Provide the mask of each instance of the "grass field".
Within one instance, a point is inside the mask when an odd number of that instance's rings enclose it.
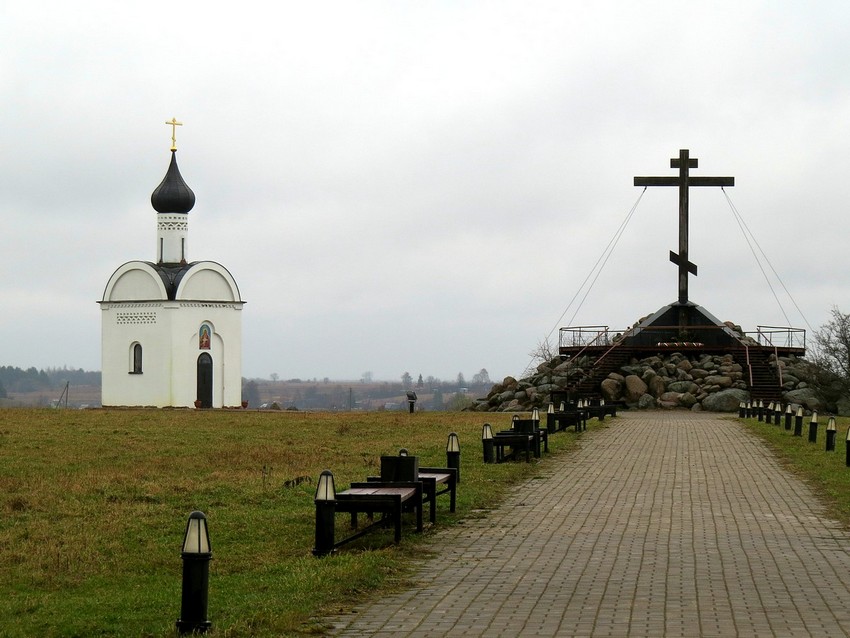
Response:
[[[850,528],[850,469],[846,465],[846,441],[850,419],[845,417],[836,417],[837,430],[835,451],[825,452],[826,430],[829,416],[821,414],[818,418],[817,443],[808,443],[810,416],[804,417],[801,437],[793,437],[794,425],[793,418],[790,432],[784,429],[784,415],[780,425],[759,422],[756,418],[740,420],[749,430],[764,440],[786,467],[808,483],[827,506],[830,516]]]
[[[472,517],[497,504],[509,485],[540,472],[538,463],[483,464],[479,431],[487,419],[498,429],[507,428],[510,414],[372,412],[336,413],[164,410],[13,410],[0,410],[0,636],[172,636],[180,605],[181,571],[180,547],[188,513],[198,508],[207,514],[213,551],[208,609],[214,636],[274,636],[321,633],[321,615],[339,612],[365,597],[403,586],[413,559],[427,555],[430,535],[405,534],[401,545],[393,546],[391,531],[370,534],[328,558],[317,559],[311,555],[314,539],[314,483],[322,469],[332,469],[339,489],[378,472],[380,454],[395,454],[403,446],[419,456],[423,465],[445,465],[445,443],[450,430],[460,434],[462,478],[456,515],[450,515],[444,502],[438,503],[438,528]],[[750,419],[741,421],[823,497],[834,517],[850,526],[850,468],[845,467],[845,441],[849,419],[838,419],[837,452],[824,452],[826,417],[821,416],[818,444],[807,443],[808,417],[802,439],[781,428]],[[571,432],[550,437],[553,455],[573,448],[578,435]],[[346,517],[339,516],[341,534]]]
[[[0,414],[0,636],[171,636],[180,610],[182,536],[189,513],[197,508],[207,515],[213,553],[210,573],[209,614],[215,636],[279,636],[322,631],[316,619],[326,612],[336,612],[367,595],[402,585],[413,558],[427,552],[428,535],[405,534],[401,545],[393,546],[391,531],[370,534],[328,558],[313,558],[315,509],[313,504],[314,482],[323,468],[333,471],[338,489],[379,472],[379,457],[405,447],[425,465],[445,466],[445,443],[451,430],[460,434],[462,479],[455,516],[439,501],[437,526],[450,525],[495,505],[510,484],[535,474],[537,463],[483,464],[479,432],[485,420],[500,430],[508,427],[511,414],[373,412],[335,413],[167,410],[65,410],[9,409]],[[574,446],[576,433],[561,433],[550,439],[553,455]],[[346,517],[337,516],[342,532]]]

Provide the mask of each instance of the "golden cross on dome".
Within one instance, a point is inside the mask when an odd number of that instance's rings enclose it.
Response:
[[[172,146],[170,150],[176,151],[176,127],[184,124],[178,121],[174,117],[170,122],[168,121],[164,122],[168,125],[172,126]]]

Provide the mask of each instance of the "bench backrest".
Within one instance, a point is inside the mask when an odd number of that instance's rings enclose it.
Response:
[[[521,433],[533,433],[536,426],[539,426],[539,421],[528,419],[514,419],[512,422],[513,428],[516,432]]]
[[[414,456],[381,456],[381,482],[413,482],[418,481],[419,467],[418,457]]]

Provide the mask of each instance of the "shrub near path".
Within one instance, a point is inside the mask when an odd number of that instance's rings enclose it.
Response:
[[[412,558],[427,548],[428,538],[406,534],[400,547],[391,545],[391,532],[368,535],[329,558],[317,559],[310,554],[314,540],[314,483],[322,469],[332,469],[338,489],[378,472],[380,454],[396,454],[401,446],[420,456],[421,465],[445,465],[445,443],[450,430],[460,436],[462,477],[455,516],[439,502],[437,525],[451,524],[497,503],[508,484],[535,474],[536,463],[482,464],[480,428],[488,420],[497,429],[508,428],[511,414],[441,413],[331,413],[165,410],[0,410],[0,619],[0,636],[171,636],[179,612],[181,579],[180,547],[188,513],[199,508],[208,518],[213,553],[208,610],[215,636],[276,636],[308,631],[310,619],[329,609],[336,611],[364,596],[400,585]],[[566,433],[550,438],[553,454],[571,448],[577,435]]]

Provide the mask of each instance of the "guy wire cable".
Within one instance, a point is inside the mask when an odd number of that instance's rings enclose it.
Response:
[[[647,188],[648,187],[644,187],[637,199],[595,263],[584,280],[551,330],[546,336],[545,343],[548,343],[552,335],[558,328],[561,322],[591,277],[599,266],[599,269],[575,312],[572,316],[571,321],[574,319],[584,302],[617,244],[631,218],[634,214]],[[525,370],[529,369],[534,360],[533,356]]]

